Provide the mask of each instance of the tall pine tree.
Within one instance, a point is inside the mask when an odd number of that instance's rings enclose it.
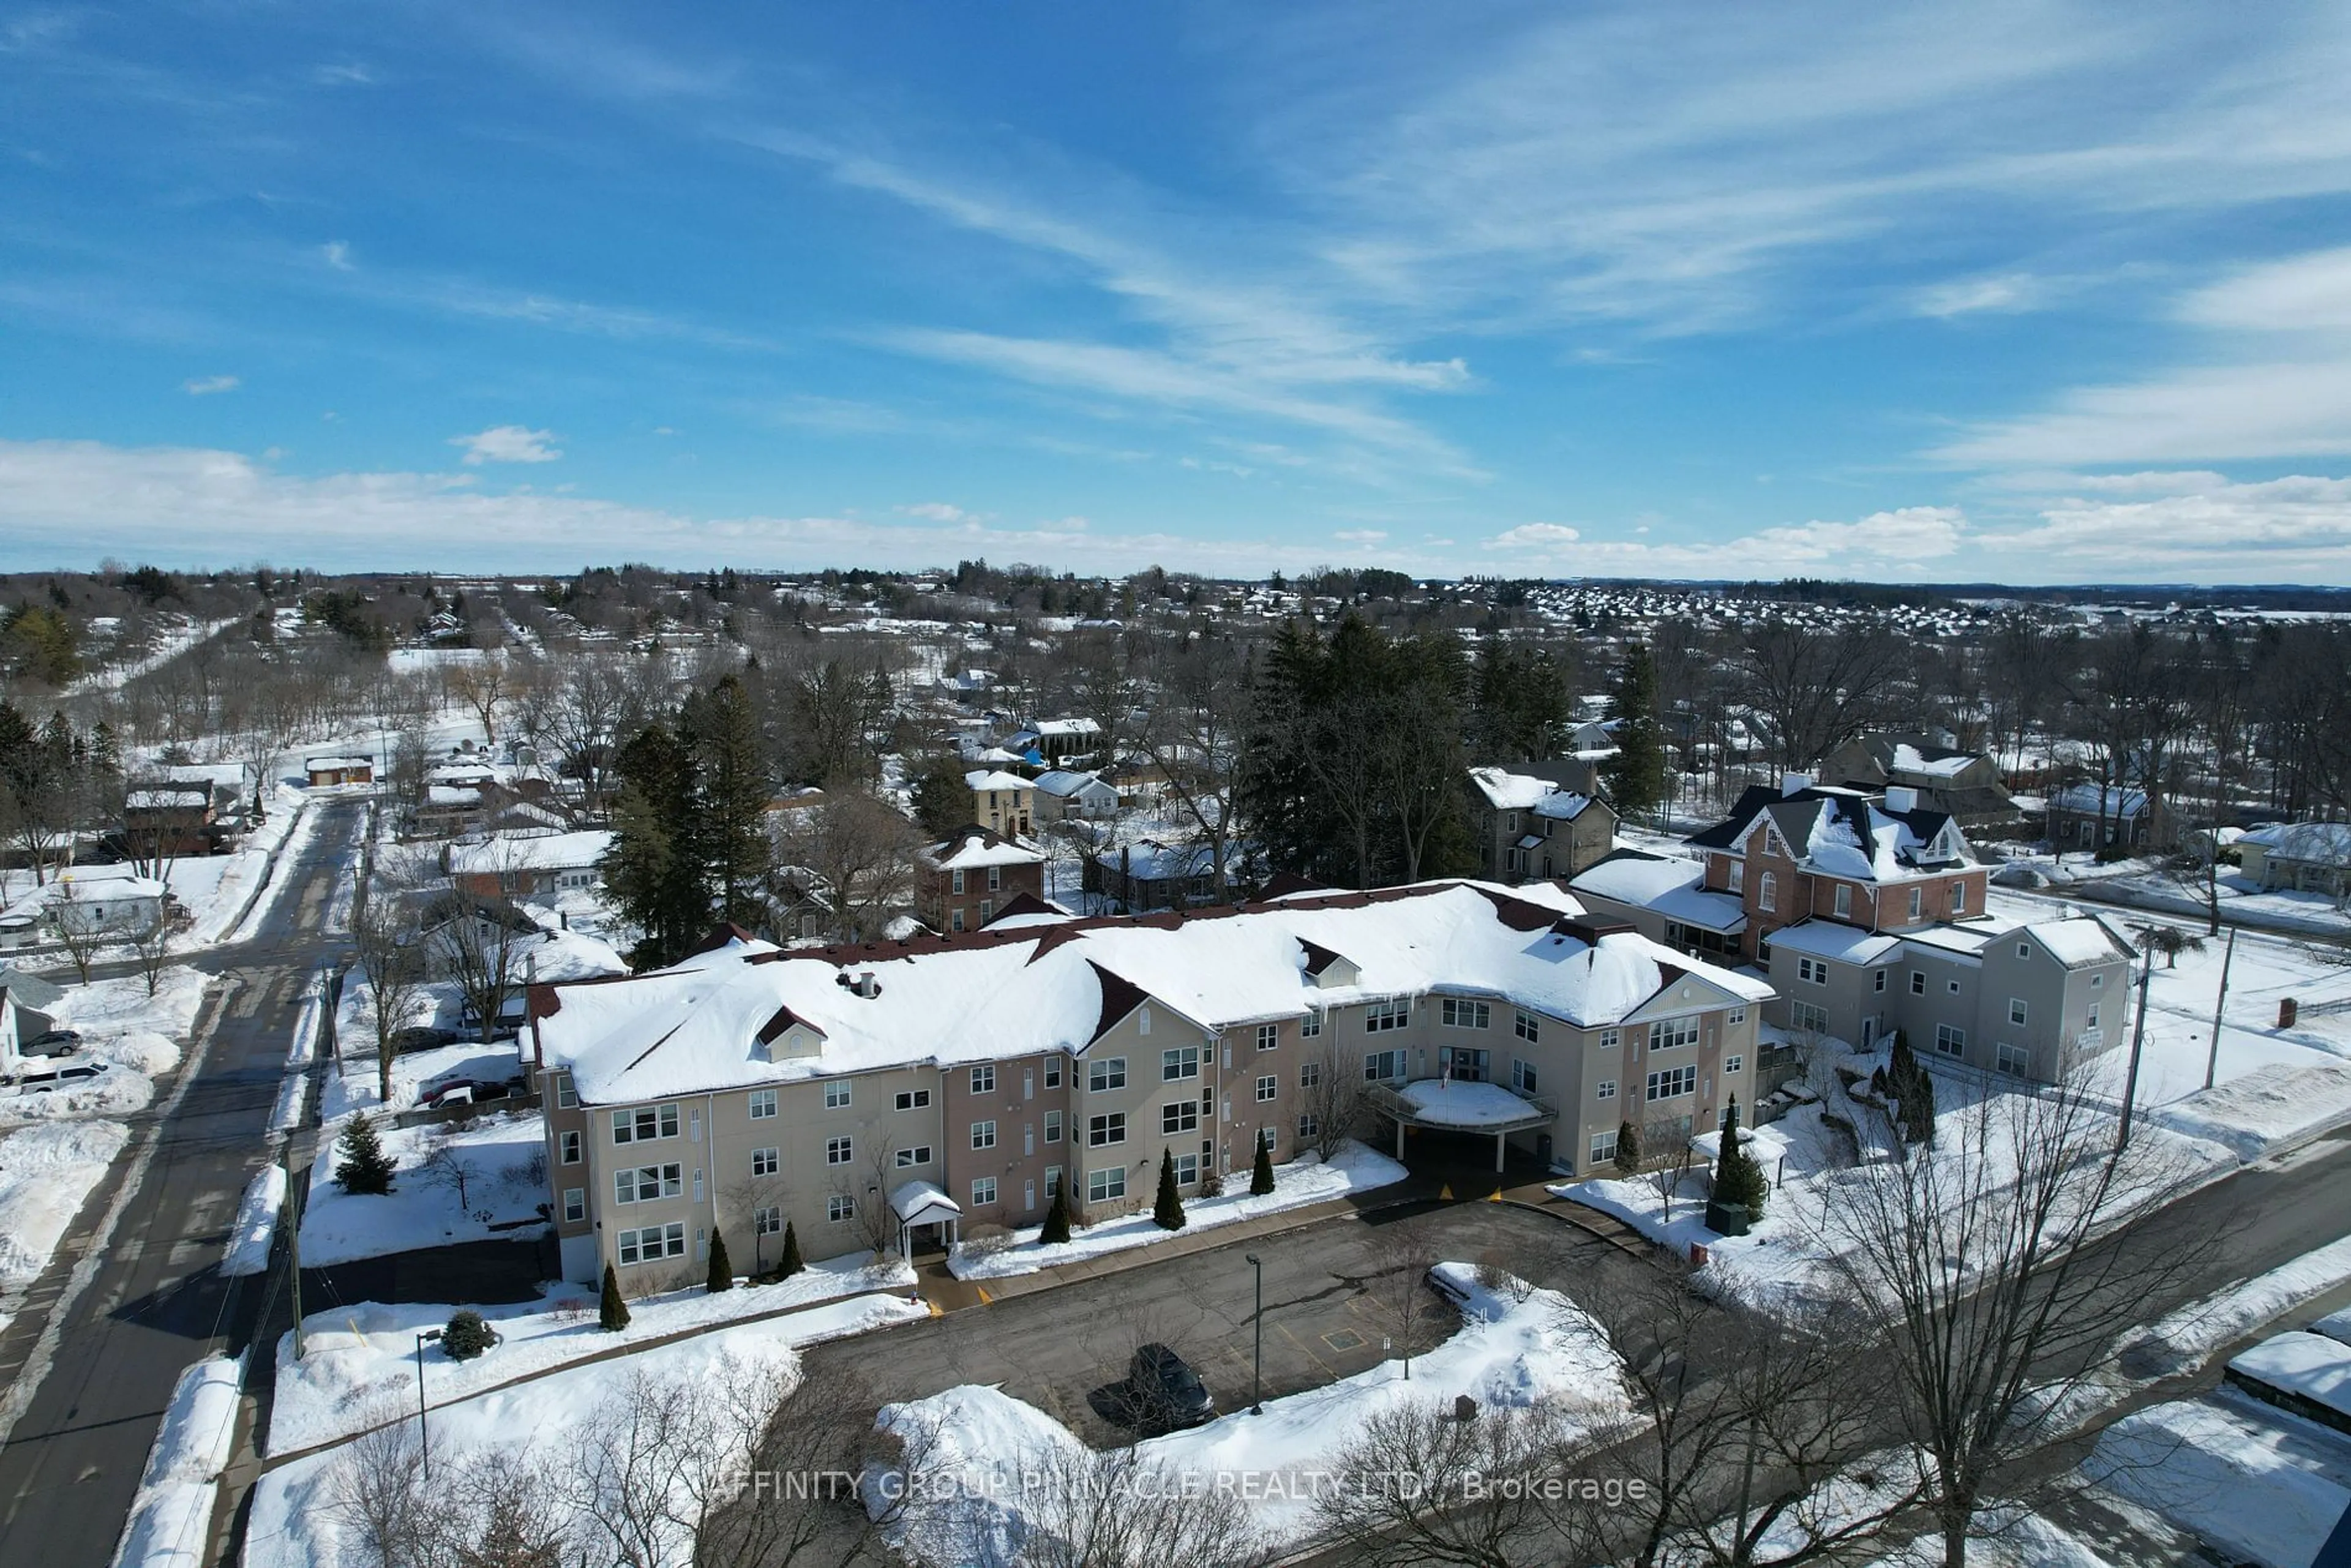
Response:
[[[641,731],[621,749],[614,767],[622,784],[612,815],[613,840],[601,866],[607,890],[618,912],[643,935],[631,960],[641,968],[667,965],[684,956],[711,925],[711,898],[696,848],[695,770],[693,754],[667,726],[656,723]]]
[[[760,890],[774,859],[765,815],[772,793],[757,716],[740,677],[728,674],[707,693],[690,697],[684,706],[679,726],[691,755],[697,800],[691,830],[698,857],[722,918],[748,925],[760,920]]]
[[[1603,776],[1616,810],[1625,818],[1643,818],[1657,810],[1665,801],[1667,783],[1667,758],[1657,716],[1656,672],[1650,650],[1644,643],[1630,643],[1608,706],[1618,752],[1603,765]]]

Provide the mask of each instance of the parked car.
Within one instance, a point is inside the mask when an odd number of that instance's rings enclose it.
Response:
[[[1169,1346],[1151,1343],[1137,1349],[1131,1359],[1127,1388],[1138,1426],[1148,1430],[1165,1431],[1201,1425],[1215,1414],[1214,1400],[1193,1368]]]
[[[48,1030],[19,1044],[18,1051],[21,1056],[50,1058],[68,1054],[78,1048],[83,1037],[75,1030],[59,1028]]]
[[[446,1084],[426,1095],[423,1103],[428,1108],[436,1109],[463,1104],[479,1104],[512,1097],[518,1092],[517,1086],[508,1082],[467,1079]]]
[[[395,1054],[403,1054],[440,1048],[455,1042],[459,1037],[454,1030],[425,1027],[413,1027],[401,1030],[390,1038]]]
[[[47,1093],[68,1089],[101,1075],[110,1069],[106,1062],[79,1062],[51,1071],[24,1074],[14,1082],[14,1092],[19,1094]]]

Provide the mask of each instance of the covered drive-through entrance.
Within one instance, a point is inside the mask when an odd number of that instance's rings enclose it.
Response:
[[[1407,1128],[1492,1136],[1495,1172],[1505,1170],[1509,1135],[1551,1126],[1557,1113],[1552,1107],[1496,1083],[1441,1079],[1420,1080],[1399,1086],[1374,1085],[1368,1097],[1372,1109],[1395,1124],[1395,1155],[1402,1162]]]

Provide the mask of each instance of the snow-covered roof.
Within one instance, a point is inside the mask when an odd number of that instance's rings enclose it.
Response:
[[[2238,843],[2260,846],[2271,858],[2308,862],[2329,866],[2351,862],[2351,822],[2295,822],[2276,824],[2245,833]]]
[[[1529,775],[1514,773],[1500,767],[1475,767],[1468,770],[1470,780],[1494,810],[1531,810],[1537,800],[1555,788],[1550,781]]]
[[[893,1212],[903,1223],[911,1225],[933,1223],[960,1217],[963,1211],[954,1199],[937,1184],[919,1179],[904,1183],[891,1192],[890,1200]]]
[[[1984,949],[1994,938],[2007,934],[2008,928],[1938,924],[1905,933],[1904,940],[1912,945],[1934,949],[1944,954],[1972,959],[1979,958]]]
[[[1417,1119],[1431,1125],[1471,1129],[1500,1125],[1547,1116],[1548,1113],[1502,1085],[1490,1082],[1425,1080],[1405,1083],[1395,1092]]]
[[[1938,749],[1932,756],[1910,742],[1895,742],[1891,747],[1890,770],[1938,779],[1957,779],[1979,760],[1977,754]]]
[[[1014,837],[1009,837],[974,826],[923,851],[925,862],[940,870],[968,870],[999,866],[1042,864],[1046,858],[1042,852]]]
[[[2037,922],[2022,929],[2068,968],[2129,957],[2130,947],[2099,919],[2093,917]]]
[[[1087,737],[1100,734],[1101,725],[1092,717],[1081,716],[1069,719],[1050,719],[1038,722],[1033,727],[1033,733],[1041,737]]]
[[[125,797],[125,810],[158,810],[203,809],[211,805],[212,789],[204,783],[182,786],[165,786],[138,789],[129,791]]]
[[[965,774],[966,786],[975,791],[1016,791],[1033,788],[1029,780],[1002,770],[975,769]]]
[[[2145,793],[2139,789],[2077,783],[2059,790],[2050,800],[2050,808],[2079,814],[2125,818],[2136,817],[2146,812],[2147,804]]]
[[[594,867],[610,849],[613,834],[607,831],[591,830],[565,832],[496,836],[478,842],[454,844],[449,852],[449,867],[454,873],[491,874],[510,871],[552,871]]]
[[[1617,851],[1596,862],[1569,882],[1573,892],[1650,909],[1670,919],[1724,934],[1744,931],[1747,918],[1738,896],[1707,890],[1700,885],[1704,869],[1698,862],[1652,856],[1635,851]]]
[[[1496,884],[1447,881],[1369,894],[1336,894],[1180,918],[1100,919],[905,942],[778,952],[760,944],[731,943],[669,969],[605,984],[552,988],[554,1009],[535,1023],[549,1064],[571,1066],[580,1095],[593,1103],[615,1103],[895,1066],[981,1061],[1046,1051],[1078,1053],[1148,1000],[1205,1031],[1301,1016],[1313,1009],[1433,992],[1495,998],[1588,1028],[1621,1022],[1674,982],[1695,978],[1707,999],[1759,1001],[1772,994],[1768,983],[1687,958],[1635,933],[1608,933],[1592,944],[1567,927],[1576,905],[1562,893],[1538,900]],[[1320,987],[1306,975],[1309,945],[1345,956],[1357,967],[1352,984]],[[843,983],[870,971],[877,995]]]
[[[1859,965],[1874,963],[1900,949],[1903,939],[1827,920],[1809,920],[1773,931],[1769,939],[1774,955],[1784,950]]]
[[[1059,797],[1068,797],[1088,792],[1116,794],[1115,787],[1105,783],[1096,773],[1062,769],[1056,769],[1041,773],[1034,781],[1034,788],[1040,791]]]
[[[306,758],[306,768],[314,771],[373,768],[372,758],[352,756],[321,756]]]
[[[480,806],[483,799],[481,791],[477,789],[444,785],[433,785],[427,789],[427,801],[430,806],[451,808]]]
[[[2229,1372],[2303,1397],[2346,1416],[2351,1416],[2351,1347],[2317,1333],[2296,1332],[2276,1334],[2229,1362]]]
[[[1947,812],[1921,806],[1897,810],[1861,790],[1810,785],[1784,792],[1758,785],[1748,789],[1727,818],[1685,841],[1700,849],[1743,852],[1751,835],[1770,824],[1804,870],[1841,878],[1882,883],[1911,881],[1969,863],[1965,840]]]

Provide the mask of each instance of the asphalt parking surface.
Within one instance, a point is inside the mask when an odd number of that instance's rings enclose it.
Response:
[[[1222,1412],[1247,1406],[1251,1392],[1255,1274],[1244,1256],[1254,1250],[1264,1262],[1263,1396],[1270,1399],[1321,1386],[1369,1369],[1399,1352],[1400,1318],[1392,1303],[1404,1279],[1416,1295],[1416,1347],[1425,1350],[1455,1332],[1458,1318],[1401,1258],[1494,1262],[1573,1296],[1625,1286],[1652,1266],[1552,1218],[1508,1205],[1465,1203],[1339,1218],[1297,1230],[998,1301],[932,1321],[813,1348],[806,1354],[812,1369],[853,1371],[885,1402],[920,1397],[960,1384],[990,1384],[1055,1416],[1088,1442],[1109,1447],[1126,1436],[1090,1407],[1092,1391],[1123,1379],[1134,1347],[1152,1342],[1168,1343],[1194,1365]]]

